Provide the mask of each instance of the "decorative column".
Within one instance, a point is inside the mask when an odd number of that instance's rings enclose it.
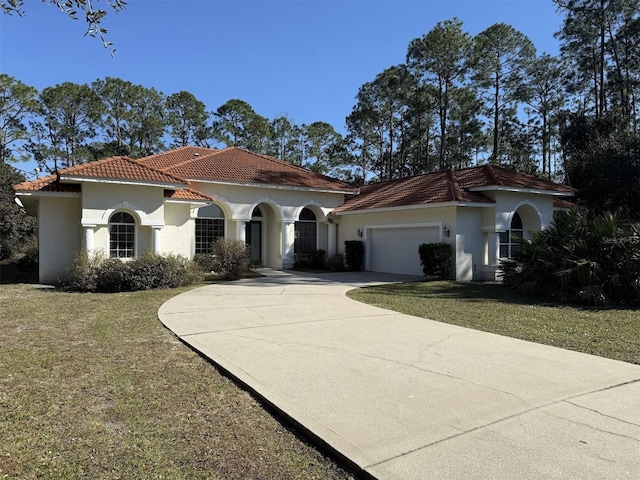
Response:
[[[85,250],[87,251],[89,258],[92,258],[94,254],[94,239],[95,229],[97,225],[93,224],[83,224]]]
[[[236,222],[236,240],[241,241],[246,243],[246,221],[238,220]]]
[[[161,254],[161,233],[162,227],[160,226],[151,226],[152,230],[153,234],[152,233],[153,241],[153,250],[154,254],[159,255]]]
[[[289,269],[293,268],[295,251],[294,253],[295,231],[295,222],[283,221],[282,226],[282,269]]]
[[[327,253],[329,257],[336,255],[337,251],[337,231],[336,224],[331,221],[328,225],[328,234]]]

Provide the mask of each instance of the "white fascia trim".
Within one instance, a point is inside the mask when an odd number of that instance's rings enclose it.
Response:
[[[479,192],[488,191],[502,191],[520,193],[525,193],[545,195],[556,196],[573,196],[576,194],[573,192],[562,192],[547,190],[531,189],[515,187],[493,186],[487,186],[485,187],[478,187],[470,188],[469,191]]]
[[[192,182],[211,184],[217,184],[235,186],[258,188],[264,188],[282,190],[308,191],[324,193],[345,194],[356,194],[357,192],[346,190],[335,190],[307,187],[285,186],[266,184],[258,184],[238,182],[213,181],[209,181],[201,179],[192,179],[187,179]]]
[[[332,215],[348,215],[372,213],[389,212],[418,209],[445,207],[472,207],[491,208],[495,208],[495,203],[473,202],[443,202],[439,203],[435,203],[412,205],[393,207],[376,208],[368,209],[363,209],[341,212],[332,212]]]
[[[209,202],[205,201],[181,200],[182,199],[165,199],[165,203],[186,204],[192,205],[191,206],[191,208],[198,208],[204,206],[210,205],[213,201]]]
[[[178,189],[178,190],[186,188],[186,183],[166,183],[156,182],[134,181],[129,180],[107,179],[89,177],[63,176],[59,179],[74,183],[95,183],[114,184],[129,185],[142,186],[159,187],[171,189]]]
[[[81,198],[81,193],[77,192],[55,192],[33,191],[15,191],[16,196],[29,197],[56,197],[77,198]]]

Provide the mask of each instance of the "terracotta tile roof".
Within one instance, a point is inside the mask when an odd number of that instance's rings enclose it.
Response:
[[[570,209],[576,206],[575,203],[562,199],[554,198],[553,203],[553,207],[555,208],[559,208]]]
[[[492,165],[484,165],[482,166],[469,168],[456,171],[456,175],[459,183],[468,189],[487,187],[503,187],[550,191],[560,193],[573,194],[577,191],[570,187],[539,178],[532,175],[525,174],[509,169]]]
[[[354,188],[344,182],[316,173],[269,156],[257,154],[240,148],[232,147],[221,150],[211,151],[207,154],[193,155],[185,161],[183,154],[177,155],[172,152],[138,160],[142,164],[164,165],[161,171],[186,179],[190,180],[284,186],[340,191],[355,192]]]
[[[333,211],[337,213],[349,211],[444,203],[494,203],[491,199],[475,189],[486,187],[500,187],[532,189],[571,195],[576,191],[572,188],[499,167],[486,165],[460,170],[442,170],[418,176],[378,183],[363,187],[358,195],[351,198],[344,204]]]
[[[175,191],[171,190],[164,190],[164,197],[168,199],[176,200],[193,201],[215,201],[215,198],[198,191],[190,188]]]
[[[204,156],[218,151],[217,149],[213,149],[201,147],[187,146],[139,159],[138,158],[137,162],[149,167],[161,170],[195,159],[200,156]]]
[[[136,161],[126,157],[111,157],[105,159],[76,166],[64,169],[59,171],[60,177],[70,178],[74,177],[146,182],[162,184],[187,184],[184,180],[169,173],[163,172],[154,168],[141,165]]]
[[[44,177],[31,181],[27,181],[13,186],[14,191],[40,191],[47,192],[70,193],[81,193],[81,188],[79,184],[66,184],[57,182],[55,174],[50,176]]]
[[[52,175],[16,185],[12,188],[17,191],[31,191],[80,192],[80,186],[72,183],[74,179],[88,178],[143,182],[156,184],[187,185],[188,182],[169,173],[162,172],[153,168],[142,165],[133,160],[126,157],[112,157],[63,169],[58,172],[61,181],[56,181],[56,176]]]

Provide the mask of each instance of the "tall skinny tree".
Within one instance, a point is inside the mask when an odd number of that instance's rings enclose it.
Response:
[[[411,41],[408,48],[407,59],[407,65],[413,73],[422,83],[434,85],[436,89],[435,101],[439,119],[439,162],[440,168],[445,168],[448,162],[446,158],[447,146],[446,138],[452,90],[464,82],[468,68],[468,57],[472,44],[471,36],[462,30],[462,22],[456,18],[437,23],[433,29],[422,37]]]
[[[512,119],[502,118],[514,105],[518,98],[517,92],[519,87],[524,80],[526,67],[535,57],[535,48],[532,42],[526,36],[509,25],[503,23],[499,23],[491,26],[479,34],[474,40],[473,58],[474,70],[473,77],[476,83],[485,93],[486,102],[492,117],[492,128],[493,146],[491,156],[492,162],[499,163],[502,159],[503,153],[500,143],[501,124]]]
[[[207,140],[211,135],[210,129],[207,124],[209,117],[204,103],[200,101],[192,94],[186,91],[181,91],[167,97],[166,102],[167,123],[169,127],[171,136],[173,140],[171,147],[180,147],[189,145],[206,146]]]
[[[27,121],[37,107],[37,90],[6,74],[2,73],[0,77],[0,165],[17,159],[17,152],[21,147],[21,143],[28,139]]]

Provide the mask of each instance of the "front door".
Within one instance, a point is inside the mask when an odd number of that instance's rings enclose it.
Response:
[[[251,221],[246,223],[246,243],[249,245],[251,254],[251,260],[253,264],[262,265],[262,221]]]

